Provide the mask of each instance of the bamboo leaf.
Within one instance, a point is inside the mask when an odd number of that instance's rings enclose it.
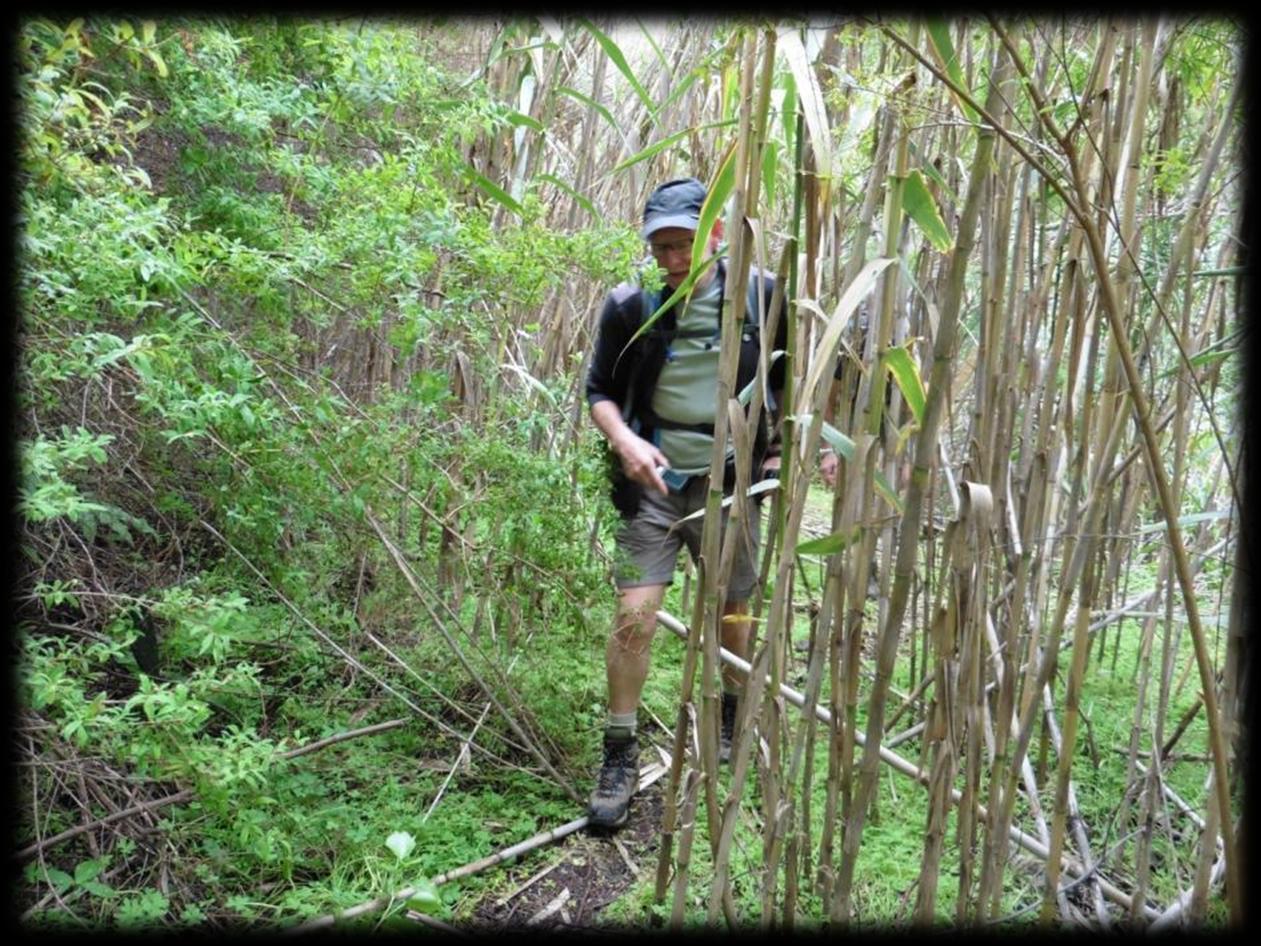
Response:
[[[635,21],[644,37],[651,47],[662,67],[668,70],[669,64],[660,46],[650,32],[641,19],[637,17]]]
[[[636,94],[651,113],[656,111],[655,107],[647,91],[635,76],[621,50],[615,42],[587,19],[579,19],[581,24],[593,37],[602,48],[621,73],[626,77]]]
[[[798,106],[796,84],[791,73],[784,73],[782,82],[784,93],[780,105],[783,130],[783,146],[785,155],[792,155],[795,149],[794,134],[795,136],[797,110]]]
[[[843,549],[857,538],[861,531],[858,527],[854,527],[848,532],[839,531],[827,536],[806,541],[797,545],[795,549],[796,554],[830,555]]]
[[[724,120],[733,120],[737,110],[739,83],[738,72],[733,61],[728,63],[722,68],[721,81],[721,100],[723,104],[721,114]]]
[[[465,165],[465,171],[472,181],[488,195],[497,202],[519,216],[524,217],[524,211],[520,204],[499,186],[476,170],[470,165]]]
[[[652,144],[614,167],[614,172],[623,170],[635,164],[652,157],[689,135],[694,131],[727,126],[736,123],[732,120],[685,128]]]
[[[612,128],[620,131],[620,127],[608,109],[591,97],[573,88],[566,86],[560,86],[555,89],[558,94],[564,94],[571,97],[596,110]]]
[[[568,184],[556,176],[548,173],[537,174],[536,179],[546,181],[561,189],[572,197],[593,217],[599,216],[593,203]]]
[[[822,92],[796,28],[784,28],[779,31],[777,39],[778,48],[782,49],[799,91],[799,95],[816,160],[816,173],[822,177],[829,177],[832,172],[830,134]]]
[[[556,403],[555,395],[540,381],[523,368],[515,364],[509,363],[504,363],[501,367],[510,369],[516,373],[531,387],[543,394],[546,399],[554,406]]]
[[[854,441],[827,421],[823,421],[821,432],[823,438],[839,456],[848,461],[853,459],[855,445]]]
[[[773,477],[764,479],[752,484],[746,492],[746,496],[752,497],[781,488],[778,478]],[[703,517],[707,509],[703,507],[677,520],[669,527],[668,532],[672,532],[684,523]],[[734,498],[732,494],[724,497],[720,505],[720,509],[731,506]]]
[[[686,75],[681,81],[677,83],[669,94],[657,108],[658,114],[664,111],[689,89],[695,82],[698,78],[700,74],[699,70],[693,70]]]
[[[928,17],[925,24],[932,50],[936,55],[942,67],[957,86],[970,94],[971,90],[966,84],[949,32],[949,26],[944,20],[934,17]],[[951,94],[969,120],[975,123],[980,121],[980,115],[952,89]]]
[[[946,252],[952,248],[953,242],[940,213],[937,203],[928,189],[919,170],[914,170],[904,179],[903,194],[903,205],[907,213],[938,251]]]
[[[547,34],[552,41],[558,46],[564,46],[564,31],[557,20],[553,17],[540,15],[537,19],[540,26]]]
[[[533,117],[517,111],[507,113],[506,118],[509,123],[518,127],[528,127],[536,131],[543,132],[544,128],[543,124]]]
[[[646,332],[657,319],[677,301],[685,297],[691,290],[697,279],[711,266],[715,264],[718,258],[717,254],[705,260],[699,268],[693,269],[674,291],[645,320],[627,343],[626,349]]]
[[[855,445],[854,441],[827,421],[822,421],[821,436],[831,446],[838,456],[847,461],[853,461]],[[899,515],[903,512],[904,505],[891,484],[880,469],[875,469],[874,474],[874,482],[877,493],[881,495]],[[803,426],[809,422],[811,415],[807,413],[792,416],[793,421]]]
[[[849,319],[860,303],[869,293],[876,279],[885,268],[895,261],[895,257],[882,257],[868,262],[843,293],[814,352],[805,384],[800,388],[798,404],[805,406],[813,403],[815,392],[825,371],[830,373],[840,341],[840,336]]]
[[[1179,527],[1197,524],[1201,522],[1217,520],[1228,518],[1230,514],[1229,510],[1209,510],[1197,513],[1192,513],[1181,516],[1176,520]],[[1143,534],[1166,530],[1166,524],[1164,520],[1145,524],[1138,529],[1138,534]]]
[[[885,352],[883,359],[886,368],[891,372],[918,425],[922,425],[926,398],[923,384],[919,372],[906,347],[896,347]]]
[[[923,160],[919,168],[927,179],[931,179],[936,183],[941,193],[945,194],[950,200],[957,204],[959,203],[959,198],[938,169],[929,161]],[[918,160],[921,160],[921,149],[912,141],[908,141],[908,148],[910,155]]]
[[[701,209],[693,246],[693,270],[696,266],[695,261],[701,258],[715,224],[734,186],[735,156],[736,148],[734,140],[728,147],[727,153],[721,162],[714,179],[707,188],[707,195]]]

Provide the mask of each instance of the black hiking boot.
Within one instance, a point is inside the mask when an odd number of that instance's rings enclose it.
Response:
[[[618,738],[605,734],[603,751],[604,760],[589,802],[589,816],[591,825],[604,828],[619,828],[628,821],[630,801],[636,790],[638,779],[638,743],[634,736]]]
[[[729,762],[732,750],[735,723],[739,700],[738,695],[723,692],[722,697],[719,754],[720,764]]]

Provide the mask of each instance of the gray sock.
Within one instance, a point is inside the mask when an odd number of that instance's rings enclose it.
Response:
[[[607,716],[605,734],[613,738],[622,739],[635,737],[637,729],[637,712],[633,710],[622,714],[617,714],[610,711]]]

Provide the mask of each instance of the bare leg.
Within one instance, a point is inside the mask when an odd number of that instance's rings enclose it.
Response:
[[[747,661],[749,657],[748,651],[751,628],[751,621],[747,620],[737,621],[723,621],[721,625],[720,641],[724,648]],[[722,676],[725,692],[742,692],[745,678],[744,673],[724,663],[722,667]],[[730,615],[747,615],[747,602],[743,600],[728,600],[723,607],[724,618]]]
[[[609,699],[608,708],[614,715],[636,711],[649,668],[651,641],[656,629],[655,613],[660,607],[664,595],[665,585],[651,585],[626,589],[621,592],[613,629],[606,646],[606,667]]]

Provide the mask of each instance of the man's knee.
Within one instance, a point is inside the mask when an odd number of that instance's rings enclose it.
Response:
[[[650,647],[655,631],[655,623],[646,624],[639,620],[630,619],[617,621],[610,637],[610,641],[615,652],[637,656],[641,656],[647,652]]]
[[[656,631],[656,613],[664,590],[653,587],[627,589],[621,593],[611,638],[614,647],[621,651],[637,654],[645,653]]]

